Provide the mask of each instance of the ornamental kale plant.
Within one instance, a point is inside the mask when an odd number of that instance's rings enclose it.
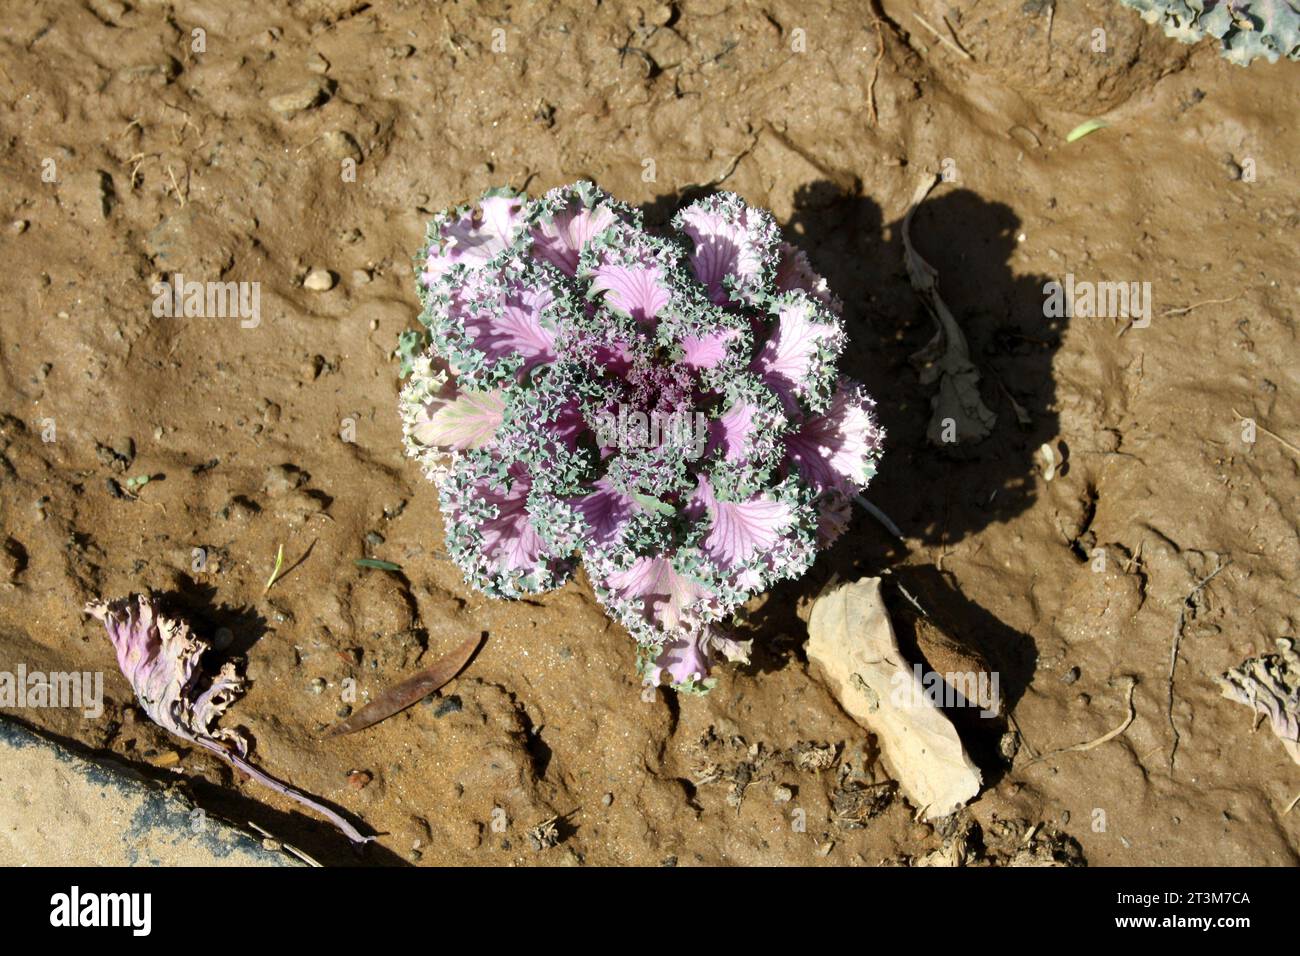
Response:
[[[1159,25],[1167,35],[1186,43],[1196,43],[1207,35],[1218,39],[1222,45],[1221,54],[1227,59],[1243,67],[1260,55],[1275,63],[1281,55],[1292,60],[1300,59],[1300,6],[1293,0],[1121,0],[1124,4],[1137,10],[1147,22]]]
[[[748,649],[723,623],[736,608],[777,581],[800,576],[847,525],[851,503],[873,475],[884,435],[873,414],[874,403],[858,384],[836,373],[845,340],[840,304],[800,250],[783,241],[771,215],[725,192],[696,202],[677,213],[666,236],[646,231],[639,213],[583,181],[534,199],[495,189],[477,204],[436,215],[419,260],[423,331],[404,334],[399,351],[411,376],[399,398],[406,450],[438,487],[449,554],[472,584],[491,596],[513,598],[560,586],[581,557],[601,604],[637,639],[645,682],[699,692],[711,686],[710,667],[718,658],[745,661]]]

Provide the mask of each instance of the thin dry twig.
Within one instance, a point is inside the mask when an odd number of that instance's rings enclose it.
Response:
[[[249,826],[260,834],[264,839],[264,847],[268,840],[279,846],[283,850],[295,856],[310,867],[321,868],[321,864],[313,858],[297,847],[276,838],[271,833],[252,821],[247,821]]]
[[[125,161],[132,164],[130,172],[130,187],[134,190],[142,177],[140,171],[142,166],[150,160],[161,159],[162,154],[157,152],[139,152],[130,157]]]
[[[965,59],[973,61],[974,57],[953,40],[943,34],[930,24],[919,14],[913,13],[914,17],[944,45]]]
[[[186,204],[186,200],[184,196],[181,192],[172,168],[169,163],[166,168],[171,182],[172,188],[182,209]]]
[[[885,50],[885,43],[879,17],[873,15],[873,23],[878,41],[878,50],[873,65],[871,78],[868,89],[868,105],[870,121],[873,126],[878,125],[878,114],[875,96],[875,88],[881,63],[883,59]]]
[[[1061,753],[1089,751],[1117,737],[1126,731],[1136,718],[1136,710],[1133,699],[1138,680],[1134,677],[1130,676],[1126,678],[1128,682],[1127,702],[1128,714],[1125,720],[1111,731],[1095,739],[1052,751],[1031,761],[1031,765]]]
[[[957,46],[967,57],[973,60],[974,58],[965,47],[957,30],[946,14],[942,17],[942,21],[949,31],[950,37]]]
[[[929,618],[928,614],[911,593],[899,582],[895,582],[898,589],[903,595],[917,610],[924,618]]]
[[[1293,453],[1300,457],[1300,449],[1296,446],[1261,424],[1256,422],[1255,428],[1277,441]],[[1246,420],[1246,416],[1242,416],[1235,408],[1231,408],[1233,412],[1239,420]]]
[[[147,157],[144,153],[137,153],[128,158],[128,162],[133,163],[130,173],[130,188],[135,189],[138,181],[139,173],[139,169]]]
[[[1162,317],[1166,316],[1183,315],[1203,306],[1217,304],[1225,304],[1235,301],[1241,297],[1240,293],[1229,298],[1206,300],[1197,302],[1185,307],[1169,309],[1161,313]]]

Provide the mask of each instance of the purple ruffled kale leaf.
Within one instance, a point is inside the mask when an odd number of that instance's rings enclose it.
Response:
[[[716,660],[745,660],[749,646],[726,631],[725,620],[742,604],[781,580],[799,577],[849,523],[849,504],[874,475],[884,436],[865,390],[836,370],[846,340],[840,303],[800,250],[784,241],[771,215],[728,193],[707,197],[679,211],[665,235],[646,231],[640,213],[582,181],[534,200],[502,190],[434,219],[420,260],[421,319],[432,345],[412,366],[399,403],[406,449],[438,487],[449,554],[475,588],[509,599],[558,587],[582,560],[602,604],[639,642],[645,680],[688,690],[708,689]]]
[[[226,661],[215,675],[203,669],[202,658],[211,645],[194,635],[185,621],[162,614],[151,596],[143,595],[106,602],[98,599],[87,604],[84,612],[102,622],[114,647],[120,669],[133,688],[138,701],[150,719],[170,733],[210,751],[260,783],[324,816],[356,844],[372,841],[334,810],[261,770],[248,761],[248,740],[238,731],[216,726],[227,707],[244,692],[244,680],[232,662]]]
[[[1268,720],[1270,728],[1294,761],[1300,765],[1300,656],[1292,639],[1278,639],[1276,653],[1249,659],[1216,679],[1224,697],[1251,707],[1257,715]]]

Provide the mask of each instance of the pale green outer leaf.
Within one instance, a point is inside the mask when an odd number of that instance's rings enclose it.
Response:
[[[500,390],[488,392],[482,391],[467,391],[435,412],[428,421],[418,426],[414,432],[416,439],[426,445],[463,450],[481,447],[491,441],[504,417],[505,405],[505,394]]]

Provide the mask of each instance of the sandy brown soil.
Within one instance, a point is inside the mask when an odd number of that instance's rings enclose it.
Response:
[[[1295,631],[1297,460],[1296,244],[1300,97],[1295,64],[1230,66],[1208,49],[1178,46],[1109,0],[1059,5],[1048,39],[1047,4],[886,0],[878,18],[865,4],[790,2],[424,4],[318,0],[265,4],[46,1],[8,6],[0,30],[0,289],[0,669],[103,669],[109,708],[100,721],[57,710],[8,712],[36,728],[193,783],[201,803],[260,824],[331,862],[353,857],[333,831],[152,726],[136,710],[101,629],[79,612],[87,598],[153,587],[210,633],[227,627],[254,683],[226,719],[250,729],[260,763],[386,833],[367,861],[437,864],[872,864],[915,861],[964,839],[972,861],[1086,860],[1090,864],[1294,864],[1300,856],[1300,771],[1245,708],[1220,698],[1211,678]],[[686,195],[717,185],[773,210],[845,300],[852,342],[845,364],[877,397],[890,440],[870,497],[904,529],[899,544],[865,513],[811,574],[751,607],[754,665],[726,670],[709,697],[639,696],[631,640],[605,618],[584,578],[531,602],[495,603],[468,589],[443,557],[435,494],[401,453],[392,346],[418,312],[411,263],[430,213],[503,183],[537,192],[585,176],[663,221]],[[960,723],[988,786],[961,817],[934,828],[889,789],[876,747],[809,670],[801,649],[808,603],[829,578],[885,574],[901,631],[937,626],[996,666],[1018,734],[1013,759],[991,721]],[[955,173],[917,213],[913,235],[968,334],[998,426],[984,443],[940,450],[924,441],[930,395],[907,360],[932,331],[903,268],[899,225],[918,180],[948,160]],[[358,736],[323,742],[347,677],[372,694],[480,630],[490,636],[472,667],[437,698]],[[153,317],[151,283],[176,271],[197,279],[261,282],[262,323]],[[1146,329],[1100,318],[1044,319],[1042,283],[1064,277],[1152,283],[1155,315]],[[1226,561],[1189,612],[1169,700],[1171,643],[1185,595]],[[1053,752],[1101,736],[1124,721],[1129,678],[1136,716],[1124,734],[1089,751]],[[1046,442],[1064,451],[1068,467],[1047,481],[1035,451]],[[536,850],[527,829],[557,815],[559,844]],[[1110,127],[1067,146],[1066,132],[1103,111]],[[402,563],[401,575],[356,567],[364,554]],[[279,544],[292,570],[263,594]],[[315,267],[339,277],[329,292],[302,286]],[[121,482],[139,474],[166,476],[125,497]],[[1239,414],[1274,432],[1244,442]],[[1094,27],[1108,30],[1108,54],[1089,51]],[[899,584],[931,615],[918,625]],[[917,14],[971,54],[936,40]]]

